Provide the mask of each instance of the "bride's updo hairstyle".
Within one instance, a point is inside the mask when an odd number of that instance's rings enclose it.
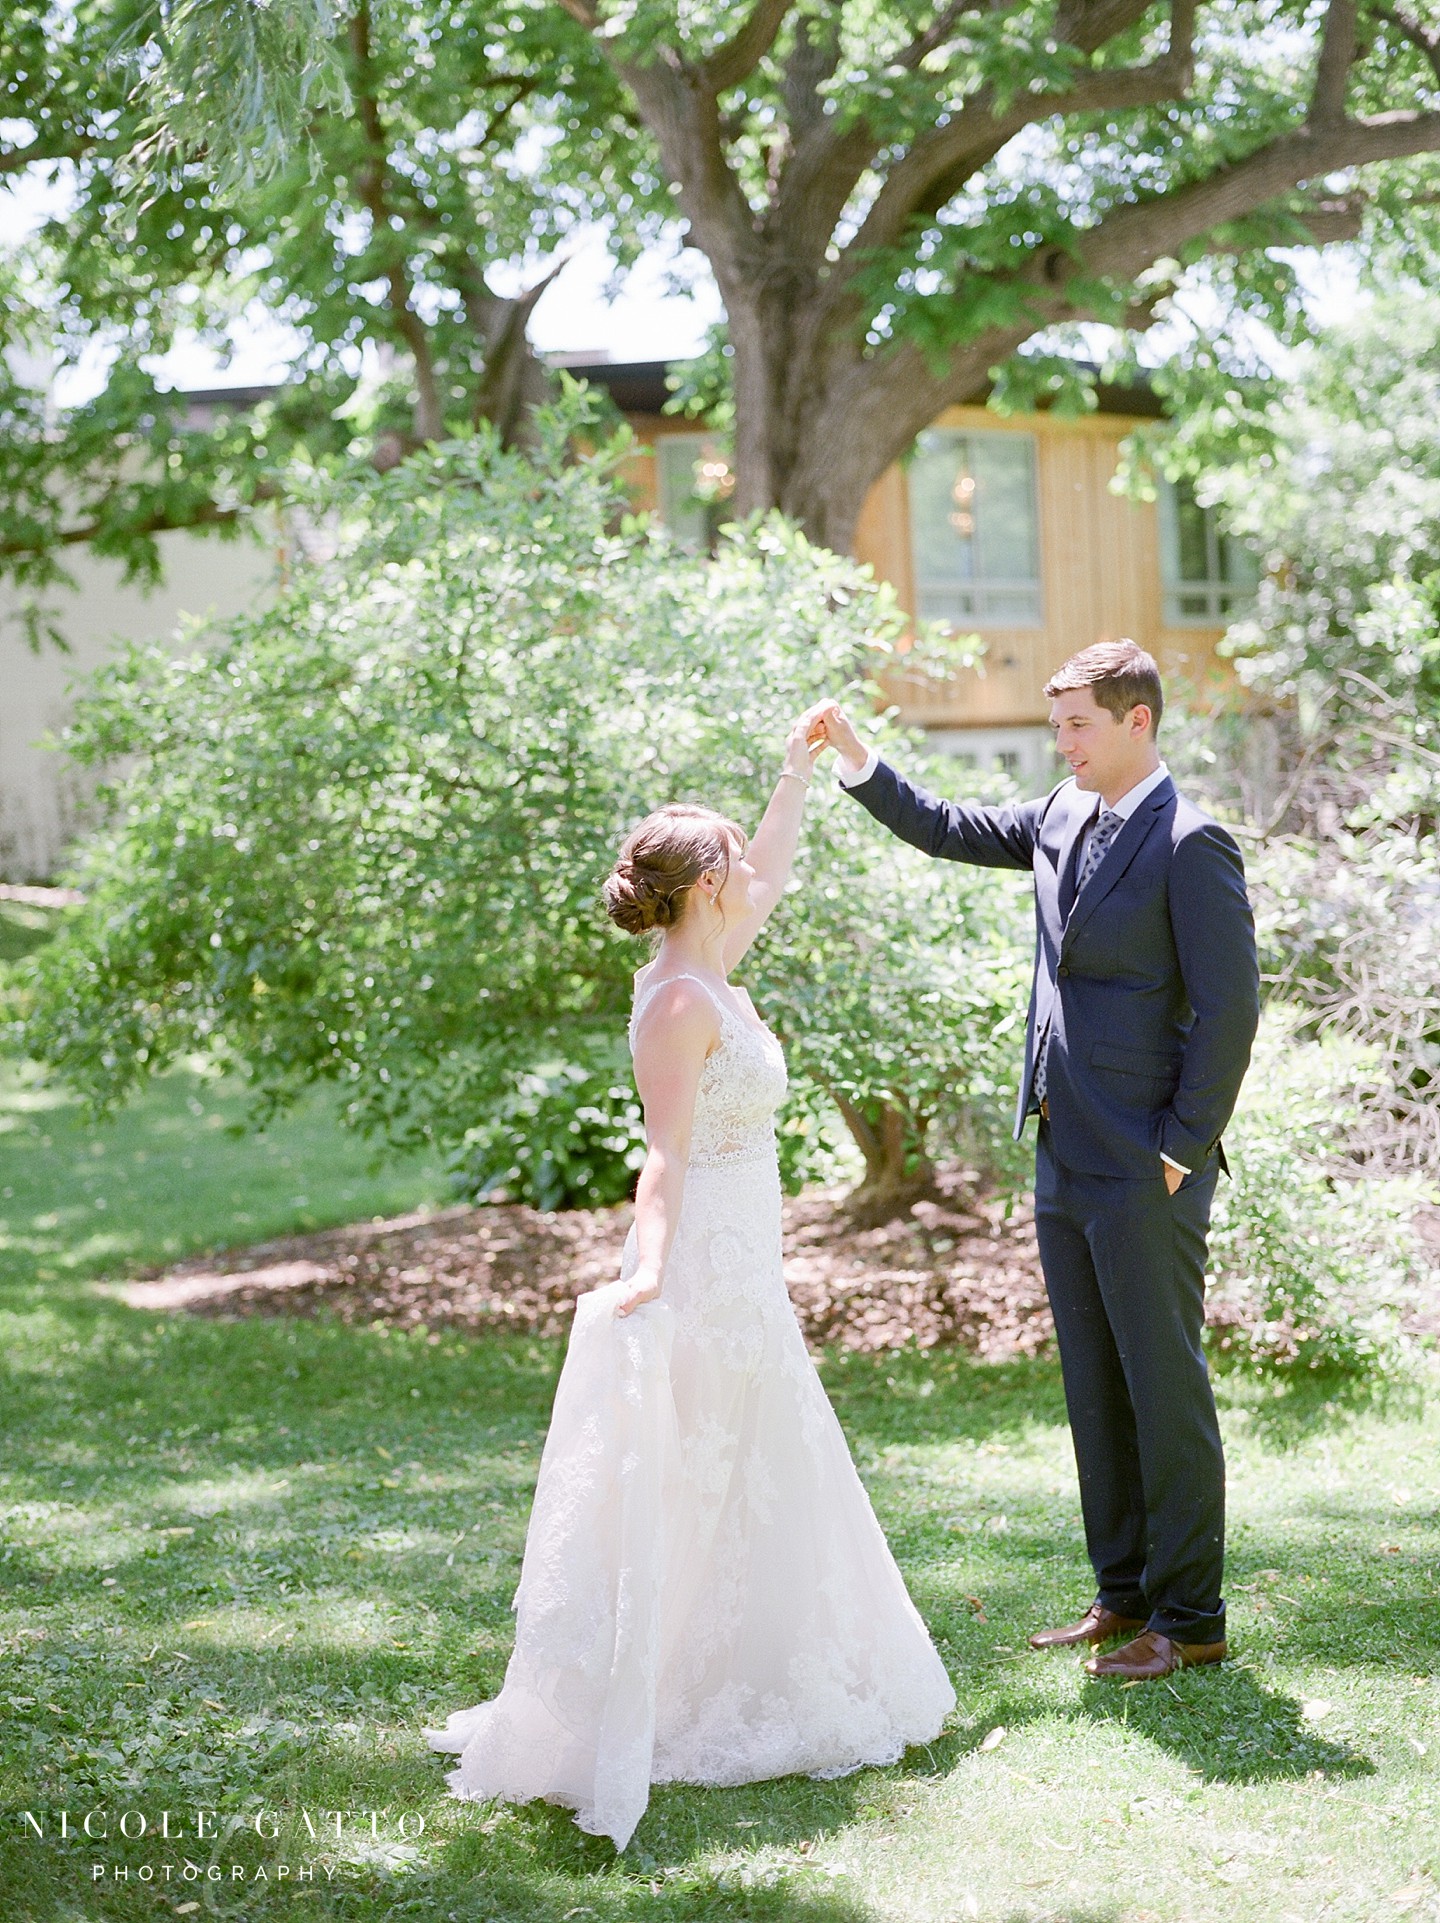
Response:
[[[674,803],[648,816],[627,836],[602,891],[609,917],[624,931],[635,935],[674,927],[683,913],[689,893],[702,874],[713,871],[727,877],[733,848],[745,846],[745,834],[736,824],[709,808]]]

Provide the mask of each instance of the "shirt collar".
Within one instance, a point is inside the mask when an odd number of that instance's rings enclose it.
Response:
[[[1169,770],[1162,761],[1157,768],[1137,783],[1113,804],[1100,803],[1103,809],[1107,805],[1124,820],[1128,820],[1136,811],[1147,797],[1163,782],[1169,778]]]

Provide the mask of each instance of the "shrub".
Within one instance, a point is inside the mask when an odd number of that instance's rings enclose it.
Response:
[[[624,1032],[638,952],[605,921],[597,892],[624,830],[663,801],[702,800],[753,824],[771,790],[790,718],[818,695],[850,689],[860,706],[903,626],[892,598],[862,567],[817,549],[776,517],[726,534],[713,561],[684,552],[657,526],[630,516],[614,477],[620,446],[571,457],[586,416],[577,397],[538,416],[535,455],[502,450],[493,434],[421,453],[385,474],[315,484],[306,509],[334,549],[299,561],[278,598],[184,657],[138,648],[97,678],[70,740],[79,758],[132,770],[111,790],[107,823],[78,856],[86,904],[32,967],[24,1039],[31,1052],[103,1104],[178,1055],[196,1050],[242,1069],[272,1104],[318,1079],[340,1084],[351,1123],[403,1145],[434,1142],[480,1175],[555,1195],[613,1191],[633,1149],[624,1101],[590,1085],[595,1065]],[[791,1046],[796,1108],[785,1151],[800,1153],[831,1098],[869,1126],[885,1109],[901,1118],[901,1152],[922,1160],[935,1124],[992,1092],[995,1028],[1015,1011],[1028,945],[1023,898],[989,877],[933,864],[885,836],[825,775],[813,785],[802,879],[745,966],[757,999]],[[884,723],[877,732],[913,763],[913,747]]]
[[[627,1199],[646,1153],[643,1114],[627,1063],[615,1048],[602,1045],[585,1061],[555,1059],[521,1073],[481,1122],[467,1131],[451,1163],[459,1190],[480,1200],[502,1190],[506,1198],[544,1210],[606,1206]]]
[[[1272,1004],[1266,1013],[1239,1107],[1225,1138],[1232,1179],[1219,1184],[1210,1244],[1212,1337],[1219,1354],[1282,1376],[1311,1371],[1359,1375],[1393,1366],[1400,1357],[1406,1311],[1434,1295],[1440,1280],[1414,1227],[1415,1212],[1434,1192],[1414,1176],[1356,1177],[1348,1139],[1358,1123],[1355,1088],[1376,1071],[1373,1051],[1340,1036],[1305,1040],[1302,1011]]]

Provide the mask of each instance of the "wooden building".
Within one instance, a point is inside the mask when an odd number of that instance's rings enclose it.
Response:
[[[982,766],[1004,766],[1037,790],[1049,784],[1053,767],[1042,686],[1063,658],[1096,640],[1129,636],[1155,653],[1168,679],[1202,685],[1220,671],[1215,647],[1255,583],[1254,561],[1184,489],[1165,487],[1156,503],[1137,503],[1111,490],[1123,439],[1161,409],[1147,389],[1102,389],[1098,411],[1076,419],[1044,413],[1004,419],[982,406],[952,407],[919,440],[910,461],[890,467],[871,490],[857,528],[856,553],[894,587],[905,609],[982,638],[981,664],[944,679],[897,673],[888,685],[905,718],[931,731],[945,748]],[[723,501],[703,498],[724,477],[723,452],[714,438],[661,412],[667,395],[663,363],[576,368],[607,387],[645,446],[628,476],[637,497],[702,546],[724,514]]]
[[[927,728],[941,746],[979,766],[1005,768],[1038,793],[1056,774],[1041,688],[1057,663],[1092,640],[1129,635],[1156,653],[1167,676],[1201,682],[1217,670],[1215,647],[1254,579],[1249,558],[1192,499],[1168,489],[1156,505],[1138,505],[1110,491],[1120,443],[1132,428],[1161,411],[1147,390],[1104,390],[1098,412],[1076,420],[1041,414],[1005,420],[982,407],[952,408],[921,437],[910,460],[885,472],[870,493],[857,530],[857,554],[893,585],[904,608],[980,636],[985,650],[979,666],[938,681],[919,674],[894,675],[889,689],[907,719]],[[87,784],[41,743],[59,734],[69,715],[74,684],[129,639],[175,640],[186,617],[225,620],[266,591],[275,574],[274,530],[261,521],[251,537],[228,547],[182,533],[162,535],[166,583],[151,596],[121,584],[119,564],[87,553],[71,561],[77,589],[58,598],[71,653],[29,652],[14,625],[15,595],[0,591],[0,874],[17,881],[52,874],[88,805]],[[712,436],[666,413],[666,362],[619,364],[573,356],[564,365],[606,389],[641,443],[626,477],[638,505],[656,510],[687,540],[703,549],[724,517],[725,455]],[[216,407],[254,404],[270,388],[213,390],[189,396],[196,420]]]

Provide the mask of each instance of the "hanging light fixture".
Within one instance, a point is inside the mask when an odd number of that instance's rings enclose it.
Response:
[[[974,516],[975,477],[968,469],[968,465],[962,465],[951,489],[952,508],[948,516],[949,523],[961,537],[967,539],[973,537],[975,527]]]

